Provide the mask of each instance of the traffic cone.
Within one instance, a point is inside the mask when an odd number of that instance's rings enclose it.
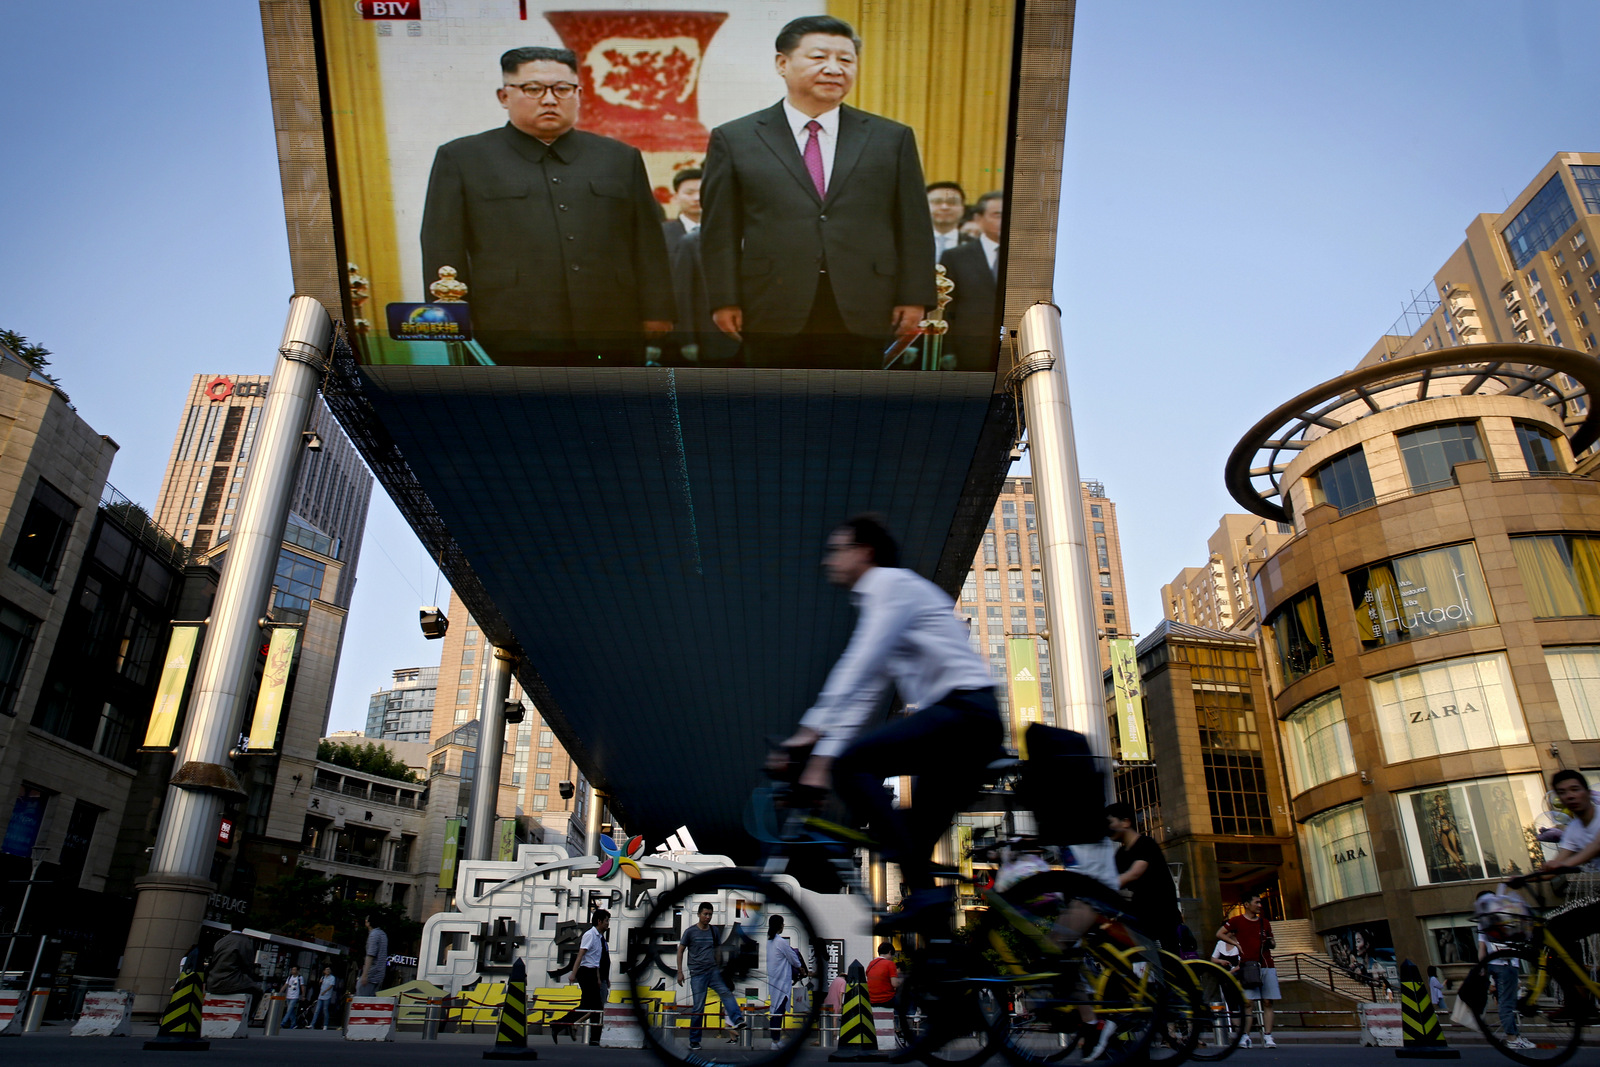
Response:
[[[830,1062],[874,1062],[887,1060],[890,1056],[878,1051],[875,1022],[867,990],[864,969],[860,962],[852,961],[846,973],[846,986],[841,1002],[841,1017],[837,1050],[829,1056]]]
[[[526,1032],[526,965],[519,957],[515,962],[505,988],[505,993],[493,1049],[483,1052],[483,1058],[501,1060],[537,1060],[537,1052],[527,1047]]]
[[[204,972],[188,971],[181,974],[173,989],[169,1004],[161,1019],[156,1037],[144,1043],[145,1050],[186,1051],[207,1051],[210,1047],[210,1041],[201,1039],[202,1009],[204,994]]]
[[[1403,1058],[1460,1058],[1459,1050],[1449,1048],[1443,1038],[1440,1023],[1427,986],[1415,964],[1407,958],[1400,968],[1400,994],[1403,1047],[1395,1050],[1397,1056]]]

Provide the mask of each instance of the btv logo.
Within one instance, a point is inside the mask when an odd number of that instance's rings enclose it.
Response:
[[[396,19],[420,19],[420,0],[357,0],[356,7],[363,18],[369,20]]]

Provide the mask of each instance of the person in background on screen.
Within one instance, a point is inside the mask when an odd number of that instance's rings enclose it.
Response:
[[[449,142],[437,150],[429,180],[421,229],[424,291],[450,265],[465,284],[476,341],[495,363],[521,365],[642,364],[646,340],[662,337],[672,328],[673,298],[660,214],[640,151],[619,141],[576,129],[581,98],[577,56],[567,49],[527,47],[504,52],[498,97],[510,120],[502,127]]]
[[[963,243],[944,254],[941,261],[954,286],[945,313],[950,326],[945,339],[946,351],[956,357],[956,368],[962,370],[982,370],[993,368],[998,342],[997,299],[1004,206],[1004,193],[995,190],[980,197],[976,207],[980,232],[978,240]]]
[[[955,181],[939,181],[931,183],[926,187],[928,203],[933,224],[936,258],[971,238],[960,232],[959,226],[967,210],[964,189]]]
[[[878,369],[892,340],[912,336],[936,296],[932,223],[915,135],[908,126],[843,105],[856,80],[862,43],[848,22],[817,14],[793,20],[777,34],[775,64],[786,90],[783,101],[718,127],[711,134],[704,167],[703,261],[714,319],[724,334],[743,341],[747,366]]]
[[[663,223],[662,228],[670,258],[678,242],[699,229],[701,217],[700,190],[702,181],[702,171],[697,168],[686,168],[674,174],[672,181],[674,193],[671,203],[677,210],[676,217]]]
[[[960,232],[966,239],[977,240],[981,232],[981,225],[977,219],[978,209],[975,205],[966,211],[959,227]]]

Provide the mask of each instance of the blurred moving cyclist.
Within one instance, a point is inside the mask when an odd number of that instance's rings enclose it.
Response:
[[[1003,732],[988,667],[970,647],[966,629],[955,616],[953,600],[931,582],[899,564],[899,547],[879,517],[861,514],[842,523],[828,538],[822,566],[830,583],[849,590],[860,615],[851,640],[828,677],[817,700],[768,765],[775,772],[804,758],[798,784],[820,791],[832,786],[857,819],[867,820],[887,859],[897,862],[912,893],[901,912],[878,923],[874,932],[882,934],[947,918],[953,892],[934,886],[930,860],[935,844],[957,814],[976,798],[990,762],[1003,757]],[[897,810],[884,778],[917,775],[914,808]],[[892,682],[911,714],[871,728]]]

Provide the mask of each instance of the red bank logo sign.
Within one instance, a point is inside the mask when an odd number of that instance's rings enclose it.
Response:
[[[356,7],[363,18],[369,20],[396,19],[420,20],[420,0],[357,0]]]

